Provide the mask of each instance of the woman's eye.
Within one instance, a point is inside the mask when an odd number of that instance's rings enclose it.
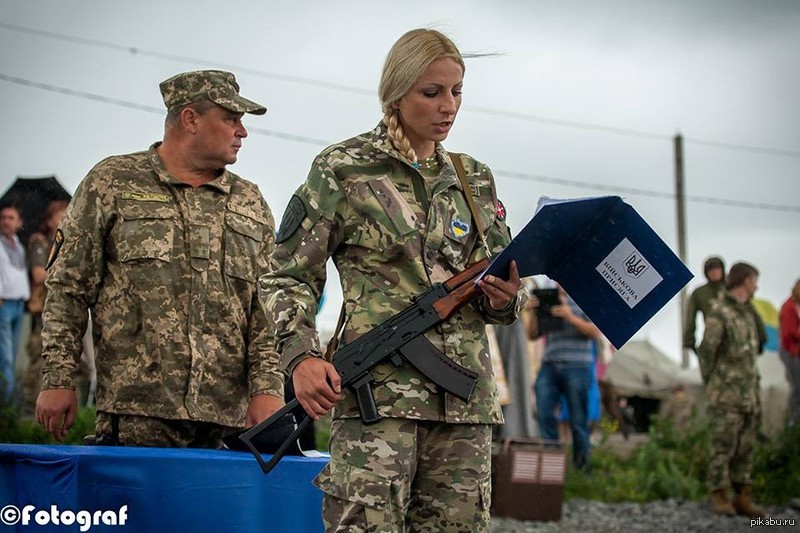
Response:
[[[423,95],[429,98],[432,98],[436,96],[437,94],[437,92],[423,92]]]

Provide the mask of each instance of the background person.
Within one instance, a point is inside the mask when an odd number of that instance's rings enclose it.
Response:
[[[207,70],[179,74],[161,83],[160,88],[167,110],[164,138],[145,151],[107,158],[92,169],[78,188],[57,233],[47,278],[48,295],[43,314],[43,386],[36,405],[37,420],[60,441],[74,420],[76,407],[75,376],[81,351],[81,341],[91,309],[97,369],[97,408],[96,441],[146,446],[219,447],[224,433],[262,420],[283,404],[282,379],[257,294],[257,277],[265,272],[274,243],[273,217],[257,186],[224,168],[235,162],[247,132],[241,120],[244,113],[263,114],[266,108],[241,96],[233,73]]]
[[[510,242],[504,209],[498,199],[489,167],[464,154],[455,156],[465,168],[470,186],[462,187],[449,155],[440,143],[447,138],[460,107],[464,70],[463,58],[451,40],[436,30],[415,29],[400,37],[386,58],[379,89],[384,119],[372,130],[327,148],[314,161],[307,179],[290,201],[278,232],[273,271],[261,278],[261,293],[276,325],[276,341],[283,369],[292,376],[298,401],[315,420],[335,406],[330,439],[331,460],[315,481],[324,493],[323,516],[328,531],[489,530],[491,425],[503,422],[485,334],[485,323],[512,323],[515,319],[519,277],[514,264],[508,281],[491,276],[479,283],[484,295],[425,336],[455,362],[478,373],[478,380],[470,402],[443,392],[410,365],[381,364],[372,370],[374,398],[382,421],[364,426],[353,393],[341,390],[339,375],[321,356],[314,320],[317,303],[326,279],[326,261],[331,256],[340,274],[345,310],[342,344],[346,345],[410,305],[413,298],[485,257],[487,247],[495,255]],[[466,195],[475,199],[477,219],[471,212]]]
[[[713,255],[704,262],[703,270],[707,283],[695,289],[691,294],[688,300],[685,318],[683,345],[685,349],[696,351],[696,334],[697,314],[700,313],[703,320],[711,308],[712,302],[722,297],[725,292],[725,267],[722,258]]]
[[[13,402],[15,384],[14,379],[15,366],[22,324],[25,311],[25,302],[30,298],[30,289],[25,249],[17,234],[22,228],[23,222],[17,207],[12,205],[5,205],[0,208],[0,381],[0,395],[9,403]]]
[[[779,316],[779,334],[780,338],[779,347],[779,354],[786,371],[786,375],[790,391],[787,413],[787,424],[792,425],[800,421],[800,279],[798,279],[793,286],[790,297],[782,304]]]
[[[37,231],[30,236],[27,249],[28,266],[30,274],[31,297],[27,303],[27,309],[31,317],[31,331],[28,341],[28,364],[22,379],[22,398],[21,413],[25,416],[30,416],[33,412],[40,385],[42,360],[41,355],[41,343],[42,313],[46,296],[45,282],[47,261],[57,228],[68,204],[66,201],[56,200],[48,204]]]
[[[588,317],[566,293],[559,285],[561,304],[551,307],[551,315],[564,319],[563,330],[547,332],[541,364],[534,386],[537,408],[537,418],[541,436],[544,440],[559,441],[556,409],[560,396],[564,396],[569,413],[569,424],[572,436],[573,463],[575,467],[588,472],[590,468],[590,444],[588,410],[594,352],[594,341],[601,338],[601,333]],[[528,335],[534,338],[538,335],[538,320],[536,312],[532,312]],[[529,306],[535,311],[539,304],[538,298],[532,295]]]
[[[753,501],[751,476],[754,448],[759,426],[759,389],[756,360],[760,347],[758,328],[750,302],[757,289],[758,271],[748,263],[736,263],[731,267],[726,280],[726,295],[714,303],[706,316],[704,336],[697,352],[708,402],[708,413],[710,437],[710,455],[708,471],[708,482],[712,495],[712,508],[715,513],[725,515],[743,514],[754,518],[765,515],[764,510]],[[728,491],[732,487],[736,493],[732,502],[728,496]]]

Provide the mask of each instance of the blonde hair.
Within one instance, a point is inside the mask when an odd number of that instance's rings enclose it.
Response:
[[[403,130],[395,104],[407,94],[419,78],[434,61],[441,58],[451,58],[457,61],[464,73],[465,65],[461,53],[450,39],[437,30],[420,28],[409,31],[399,38],[389,51],[384,64],[379,86],[379,96],[389,139],[397,150],[412,162],[417,162],[417,156]]]

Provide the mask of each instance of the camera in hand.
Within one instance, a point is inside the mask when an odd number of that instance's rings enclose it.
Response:
[[[559,290],[556,288],[547,288],[543,289],[533,289],[533,295],[537,297],[540,303],[537,309],[537,318],[539,334],[543,335],[548,333],[560,331],[564,330],[564,320],[559,317],[553,316],[551,311],[552,307],[561,305]]]

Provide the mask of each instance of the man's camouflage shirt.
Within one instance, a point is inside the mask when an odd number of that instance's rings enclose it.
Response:
[[[721,299],[714,301],[706,317],[703,339],[697,350],[700,366],[701,374],[705,383],[709,403],[714,406],[741,409],[751,411],[758,407],[758,376],[756,362],[759,350],[759,338],[758,329],[750,303],[740,303],[726,293]]]
[[[97,369],[97,410],[108,412],[211,422],[242,427],[250,395],[257,393],[283,394],[282,374],[277,368],[277,354],[269,337],[265,314],[258,301],[257,278],[266,271],[274,244],[274,219],[257,186],[226,170],[210,183],[194,188],[179,181],[166,172],[156,150],[158,142],[147,151],[107,158],[94,167],[79,186],[60,226],[47,278],[48,295],[44,312],[43,349],[43,388],[74,388],[83,332],[91,310]]]

